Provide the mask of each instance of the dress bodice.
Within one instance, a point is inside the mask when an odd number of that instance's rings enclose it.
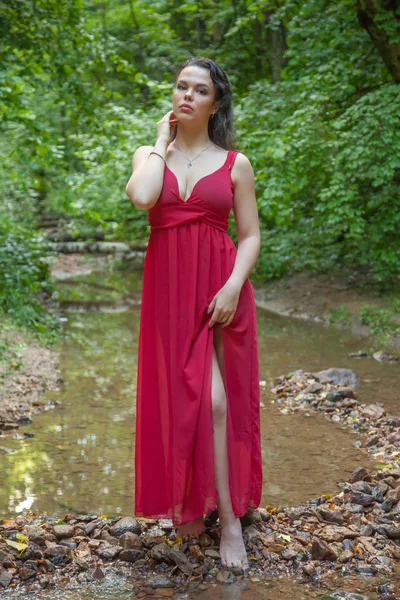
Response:
[[[201,220],[223,231],[227,231],[229,214],[233,206],[233,197],[234,187],[231,176],[231,169],[238,151],[228,151],[224,164],[216,170],[199,179],[194,186],[187,200],[183,200],[180,195],[178,181],[174,173],[166,166],[164,170],[163,186],[158,201],[148,212],[148,219],[152,231],[181,225],[198,220]]]

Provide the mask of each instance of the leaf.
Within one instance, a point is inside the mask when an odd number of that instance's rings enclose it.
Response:
[[[6,543],[16,549],[20,551],[24,551],[27,547],[28,549],[28,545],[23,543],[13,541],[13,540],[6,539]]]
[[[284,539],[285,541],[289,542],[293,541],[291,539],[291,536],[289,535],[284,534],[280,534],[280,537]]]

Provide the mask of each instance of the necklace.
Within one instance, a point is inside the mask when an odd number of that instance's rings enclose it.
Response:
[[[185,156],[183,152],[175,142],[175,147],[181,152],[186,160],[188,160],[187,167],[190,168],[193,166],[193,162],[206,150],[213,145],[213,141],[212,143],[202,150],[195,158],[191,159]]]

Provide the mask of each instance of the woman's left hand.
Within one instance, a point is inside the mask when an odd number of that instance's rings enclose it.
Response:
[[[207,310],[207,314],[213,311],[208,327],[210,328],[217,322],[221,323],[223,328],[230,324],[236,311],[240,294],[241,287],[228,282],[216,293]]]

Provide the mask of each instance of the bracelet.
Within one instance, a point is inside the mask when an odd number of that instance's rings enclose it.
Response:
[[[149,153],[151,154],[149,155],[153,154],[157,154],[156,155],[163,159],[163,160],[166,165],[166,161],[164,157],[160,154],[157,152],[153,151]]]

